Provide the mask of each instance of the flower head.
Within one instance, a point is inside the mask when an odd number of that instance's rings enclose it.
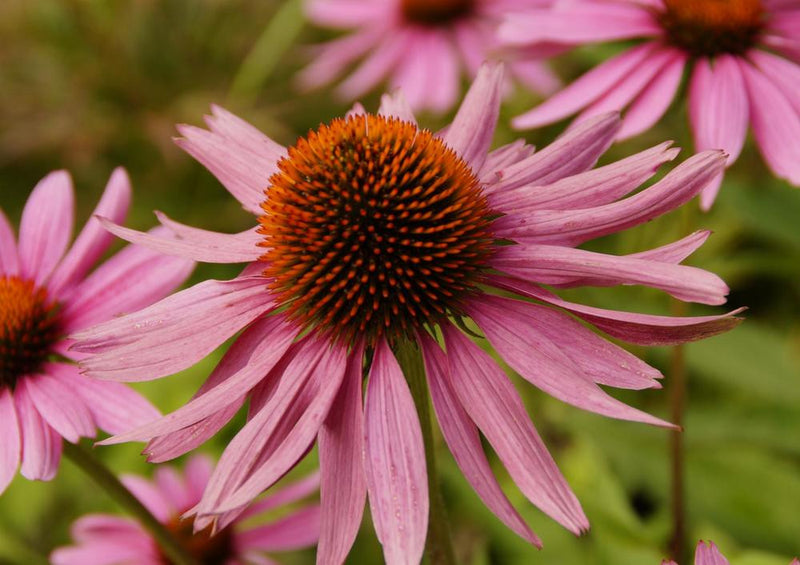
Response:
[[[211,527],[195,532],[192,518],[184,519],[182,515],[198,503],[214,466],[209,458],[197,455],[188,460],[183,475],[168,467],[157,468],[153,482],[137,476],[124,476],[122,481],[149,511],[161,522],[196,561],[202,565],[243,565],[251,563],[271,564],[275,561],[265,559],[264,552],[280,552],[312,547],[319,538],[319,504],[314,504],[292,511],[277,519],[266,523],[258,518],[273,510],[299,501],[317,492],[320,479],[315,475],[277,490],[248,507],[235,522],[212,535]],[[49,560],[54,565],[84,565],[101,562],[108,565],[138,564],[169,565],[170,561],[162,552],[153,538],[134,520],[106,514],[93,514],[82,517],[73,524],[72,535],[77,545],[55,549]]]
[[[93,437],[98,427],[115,434],[160,416],[156,410],[134,391],[118,383],[94,381],[81,376],[75,363],[84,356],[68,350],[72,342],[67,335],[126,312],[138,310],[166,296],[185,280],[194,264],[186,259],[166,257],[137,246],[125,248],[92,272],[88,272],[113,241],[95,218],[91,218],[67,252],[73,226],[74,196],[70,176],[59,170],[42,179],[30,195],[22,215],[18,243],[6,217],[0,210],[0,436],[0,493],[5,490],[20,465],[23,477],[47,481],[55,475],[60,459],[62,438],[75,443],[81,437]],[[116,221],[124,220],[130,200],[130,184],[124,169],[115,170],[95,211]]]
[[[585,123],[538,153],[519,141],[489,152],[499,110],[502,67],[484,66],[452,123],[441,135],[421,129],[401,95],[385,96],[376,116],[357,111],[316,130],[286,150],[229,113],[215,107],[209,131],[183,125],[180,145],[205,164],[259,221],[257,227],[237,235],[213,234],[160,217],[181,239],[167,240],[105,223],[121,237],[172,253],[219,262],[252,261],[240,276],[230,281],[207,281],[140,312],[80,333],[78,350],[96,354],[83,364],[87,374],[118,381],[157,378],[192,365],[239,330],[244,329],[192,402],[161,420],[110,441],[150,440],[146,451],[154,462],[178,456],[212,436],[249,397],[249,421],[227,447],[197,508],[199,524],[227,524],[251,499],[285,473],[317,440],[320,455],[322,520],[318,563],[342,563],[356,534],[367,495],[388,564],[420,561],[427,528],[428,497],[425,461],[419,421],[396,353],[411,349],[423,357],[434,407],[445,439],[468,480],[491,510],[524,540],[540,543],[498,487],[482,448],[479,431],[486,437],[523,493],[542,510],[577,534],[589,527],[585,515],[533,426],[513,385],[496,362],[458,328],[471,319],[509,365],[529,381],[563,401],[608,416],[668,426],[666,422],[622,404],[604,392],[598,384],[634,389],[658,387],[659,372],[582,326],[568,312],[627,342],[666,345],[714,335],[738,323],[731,315],[675,318],[616,312],[566,302],[541,286],[646,284],[685,300],[720,305],[728,287],[711,273],[678,264],[707,239],[701,231],[671,245],[619,258],[575,248],[579,243],[647,221],[687,201],[724,167],[723,154],[711,151],[691,158],[650,188],[623,199],[677,153],[664,144],[617,163],[591,170],[618,131],[619,117],[609,114]],[[367,375],[366,400],[362,405],[362,378]],[[442,334],[446,352],[434,338]]]
[[[800,73],[800,31],[797,25],[799,5],[798,1],[753,0],[581,0],[557,5],[552,9],[534,8],[506,19],[498,31],[503,42],[526,51],[541,45],[573,46],[601,41],[647,38],[642,42],[596,67],[539,106],[514,119],[515,128],[531,128],[556,121],[582,110],[579,120],[611,110],[626,110],[625,121],[618,137],[625,138],[639,134],[659,120],[677,94],[685,69],[690,68],[688,99],[689,116],[697,150],[724,149],[730,166],[741,153],[749,123],[766,163],[776,175],[800,186],[800,103],[796,94]],[[721,175],[704,190],[700,203],[705,210],[711,207],[721,184]]]
[[[694,564],[697,565],[729,565],[728,561],[721,553],[716,545],[712,542],[705,542],[701,540],[698,543],[696,550]],[[663,560],[661,565],[678,565],[673,561]],[[800,565],[800,560],[794,559],[789,565]]]
[[[413,109],[443,112],[454,106],[460,92],[460,77],[462,66],[473,77],[483,60],[500,54],[495,36],[496,27],[504,14],[513,13],[531,5],[548,6],[552,0],[420,0],[376,0],[368,2],[347,0],[310,0],[306,3],[308,18],[321,27],[355,29],[352,34],[314,47],[314,61],[301,73],[300,82],[307,87],[316,87],[330,82],[344,73],[345,69],[360,58],[364,61],[337,87],[337,94],[346,100],[355,100],[388,77],[391,86],[401,88]],[[540,93],[554,92],[559,83],[545,65],[535,60],[509,62],[514,77]]]

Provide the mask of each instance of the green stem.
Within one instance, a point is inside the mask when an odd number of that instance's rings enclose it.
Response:
[[[119,480],[112,472],[89,451],[78,445],[63,441],[63,454],[86,474],[113,499],[138,520],[141,524],[153,537],[165,555],[175,565],[197,565],[195,560],[172,535],[151,513]]]
[[[422,354],[416,343],[407,342],[400,345],[395,352],[410,388],[421,426],[426,458],[430,505],[429,524],[426,545],[426,551],[430,565],[455,565],[456,561],[450,531],[449,522],[440,487],[435,458],[435,450],[429,402],[429,393]]]

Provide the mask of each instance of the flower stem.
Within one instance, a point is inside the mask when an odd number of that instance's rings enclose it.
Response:
[[[435,450],[429,400],[429,393],[422,354],[416,343],[406,342],[399,346],[395,352],[410,388],[420,422],[425,450],[430,504],[429,523],[426,545],[426,551],[430,565],[455,565],[456,561],[450,531],[449,522],[440,487],[435,458]]]
[[[79,445],[64,441],[63,446],[64,455],[85,473],[113,499],[137,519],[140,523],[153,537],[165,555],[173,565],[197,565],[195,560],[178,542],[170,533],[151,513],[119,480],[112,472],[89,451]]]

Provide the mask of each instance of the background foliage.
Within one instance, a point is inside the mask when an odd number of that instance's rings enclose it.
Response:
[[[77,189],[80,222],[86,219],[114,166],[124,165],[132,176],[135,198],[128,224],[141,230],[155,223],[151,211],[156,208],[185,223],[228,232],[243,230],[252,221],[209,173],[170,142],[176,122],[198,123],[212,101],[228,107],[283,144],[348,109],[324,91],[298,95],[291,79],[304,60],[303,47],[327,36],[304,23],[298,1],[234,0],[3,0],[0,4],[0,205],[16,223],[27,195],[39,178],[56,167],[71,170]],[[733,332],[689,347],[690,395],[686,432],[691,539],[714,538],[735,565],[783,565],[800,552],[800,222],[800,192],[769,175],[751,143],[727,178],[712,213],[701,215],[695,202],[668,217],[592,245],[619,254],[661,244],[702,226],[716,233],[690,262],[721,274],[732,288],[730,306],[749,305],[748,321]],[[442,456],[444,489],[462,564],[658,565],[669,536],[667,431],[586,414],[551,399],[526,385],[520,387],[535,421],[586,510],[594,528],[587,537],[576,539],[528,504],[497,466],[510,497],[546,544],[537,552],[509,532],[483,507],[446,454]],[[67,543],[69,523],[84,512],[117,510],[65,460],[57,481],[36,484],[18,478],[0,500],[0,564],[40,564],[54,547]],[[656,313],[669,311],[665,295],[634,288],[571,292],[570,298],[600,306]],[[137,387],[164,411],[176,408],[190,396],[216,361],[214,357],[181,375]],[[655,130],[611,149],[604,162],[671,138],[690,151],[685,111],[677,104]],[[97,448],[98,455],[119,472],[151,473],[135,445]],[[572,78],[609,53],[586,48],[554,62],[562,77]],[[532,94],[519,92],[505,104],[496,143],[522,136],[507,129],[508,118],[536,102]],[[380,563],[380,552],[371,527],[364,527],[348,562]],[[627,393],[624,399],[663,417],[667,415],[667,390]],[[233,277],[236,267],[200,265],[192,279]],[[564,126],[525,133],[529,142],[545,146]],[[667,374],[667,349],[636,351]],[[229,427],[203,449],[217,456],[236,427]],[[285,563],[313,563],[313,552],[281,556]],[[437,129],[448,117],[428,116],[421,123]],[[362,101],[375,109],[377,94]],[[721,310],[692,307],[695,314]]]

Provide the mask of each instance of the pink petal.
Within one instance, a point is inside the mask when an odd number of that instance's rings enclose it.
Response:
[[[216,413],[230,404],[235,404],[257,383],[266,377],[278,363],[289,348],[297,333],[297,329],[286,323],[282,316],[271,316],[258,320],[237,339],[209,378],[209,387],[200,391],[196,397],[174,412],[158,420],[105,440],[102,444],[113,444],[131,441],[140,441],[174,432],[196,423]]]
[[[311,63],[298,74],[297,81],[301,89],[309,89],[319,87],[332,81],[357,59],[375,48],[376,44],[380,43],[387,32],[388,24],[371,26],[354,33],[316,46],[310,50]]]
[[[102,514],[91,514],[83,516],[74,522],[70,529],[70,534],[75,541],[81,543],[85,542],[90,543],[99,538],[106,538],[110,537],[120,539],[128,539],[132,537],[145,535],[140,526],[134,521],[128,518]]]
[[[401,90],[397,90],[390,94],[383,94],[381,98],[381,103],[378,112],[379,116],[394,117],[404,121],[416,124],[416,119],[412,109]]]
[[[255,127],[222,107],[212,103],[211,108],[212,114],[204,116],[204,120],[212,132],[226,138],[230,141],[239,145],[244,151],[254,153],[256,157],[256,162],[263,167],[270,167],[286,154],[286,148],[272,140]],[[259,195],[259,202],[263,200],[263,190]]]
[[[413,400],[400,367],[383,338],[376,348],[370,371],[365,406],[365,467],[368,492],[373,521],[378,538],[383,547],[384,559],[388,565],[417,564],[422,558],[427,531],[429,503],[425,454],[420,427]]]
[[[545,63],[535,60],[519,60],[509,62],[509,68],[512,75],[527,88],[542,95],[547,96],[551,95],[564,86],[563,84],[551,69]]]
[[[262,277],[243,277],[227,281],[205,281],[191,288],[173,295],[152,306],[124,317],[112,320],[76,334],[74,338],[79,341],[73,348],[80,352],[96,353],[82,363],[83,373],[102,379],[139,381],[157,378],[180,371],[199,361],[237,332],[271,308],[272,303]]]
[[[644,259],[677,264],[682,262],[703,245],[712,232],[708,230],[699,230],[675,242],[656,248],[647,251],[630,254],[629,257],[636,257]]]
[[[695,565],[729,565],[728,561],[720,552],[717,546],[712,542],[708,542],[708,545],[701,540],[697,546],[695,556]]]
[[[430,30],[420,34],[410,43],[399,67],[392,77],[392,84],[402,90],[412,108],[422,109],[426,108],[439,114],[449,109],[460,95],[459,61],[449,38],[441,35],[437,30]]]
[[[567,310],[612,336],[626,342],[642,345],[671,345],[704,339],[728,331],[741,323],[742,319],[734,316],[746,310],[742,308],[718,316],[682,317],[660,316],[607,310],[568,302],[537,286],[521,280],[502,277],[492,277],[491,282],[494,286],[545,302]]]
[[[83,400],[68,384],[68,379],[61,377],[65,373],[77,373],[77,367],[59,363],[48,363],[43,368],[43,374],[26,378],[25,383],[27,391],[37,410],[48,424],[63,437],[74,444],[82,437],[91,437],[95,435],[94,421],[90,412]]]
[[[236,543],[242,550],[250,550],[255,549],[272,552],[297,550],[316,545],[320,534],[320,508],[317,504],[293,513],[274,522],[240,532],[236,536]]]
[[[67,254],[57,268],[48,286],[53,293],[57,294],[62,289],[82,279],[89,270],[107,249],[113,241],[114,237],[105,230],[94,216],[99,215],[109,217],[113,222],[120,223],[124,221],[130,204],[131,194],[130,180],[125,170],[120,167],[114,170],[106,186],[104,193],[89,219]]]
[[[465,97],[457,113],[443,138],[444,142],[466,161],[475,172],[480,170],[486,158],[498,119],[501,96],[501,87],[503,79],[503,65],[496,63],[486,63],[480,69],[477,76]]]
[[[750,102],[750,112],[754,136],[764,159],[776,175],[796,185],[800,185],[800,117],[777,86],[763,73],[748,63],[739,60],[740,68],[744,77]]]
[[[619,114],[611,113],[606,115],[588,119],[567,131],[548,146],[529,157],[496,172],[496,181],[484,187],[487,194],[499,193],[527,185],[545,185],[592,168],[598,159],[612,143],[620,127]]]
[[[728,55],[722,55],[715,58],[713,68],[707,59],[700,59],[696,61],[689,89],[689,114],[693,129],[695,145],[698,150],[713,149],[724,149],[728,154],[728,164],[737,160],[743,146],[749,120],[748,99],[743,77],[735,57]]]
[[[541,541],[530,529],[505,496],[497,482],[484,452],[477,429],[460,403],[451,383],[446,356],[438,345],[427,334],[423,334],[419,339],[423,354],[434,408],[444,437],[459,467],[467,480],[489,509],[515,533],[533,545],[541,548]]]
[[[153,515],[160,522],[165,523],[176,515],[175,509],[171,508],[169,502],[155,484],[150,481],[138,476],[130,475],[123,475],[120,480],[124,485]]]
[[[498,35],[501,41],[510,45],[523,45],[541,42],[552,42],[572,44],[609,41],[661,34],[661,29],[655,19],[649,12],[638,7],[621,4],[606,3],[601,5],[584,4],[572,9],[563,9],[557,4],[552,9],[543,9],[511,14],[498,29]]]
[[[531,502],[575,534],[579,534],[588,529],[588,521],[575,497],[540,438],[528,416],[518,394],[504,373],[489,356],[449,324],[443,326],[452,385],[462,405],[492,446],[519,488]]]
[[[44,420],[37,410],[29,395],[25,380],[21,380],[17,384],[14,394],[17,415],[22,438],[21,467],[21,472],[23,476],[31,480],[50,480],[55,477],[61,457],[62,439]]]
[[[602,96],[637,68],[646,62],[656,49],[657,43],[648,42],[625,52],[604,62],[582,76],[535,108],[513,119],[512,126],[517,129],[531,129],[555,122],[571,115],[590,104]]]
[[[797,90],[800,89],[800,64],[795,63],[784,58],[761,50],[753,50],[748,55],[750,60],[755,63],[762,72],[779,88],[798,114],[800,114],[800,99],[796,95]]]
[[[347,28],[360,27],[373,21],[389,17],[391,4],[380,1],[365,3],[361,0],[311,0],[305,3],[305,13],[308,19],[320,26],[336,28]]]
[[[355,540],[362,518],[366,496],[366,483],[363,464],[364,443],[363,445],[364,429],[362,401],[362,380],[363,346],[359,346],[349,355],[343,382],[336,399],[318,435],[319,455],[321,475],[321,530],[316,565],[338,565],[343,563]]]
[[[552,308],[520,301],[490,296],[483,296],[478,304],[478,308],[495,328],[500,324],[498,339],[503,339],[504,326],[505,322],[498,322],[504,312],[510,312],[512,317],[521,320],[526,327],[533,326],[534,330],[542,334],[541,338],[551,342],[559,347],[562,353],[567,355],[573,364],[595,383],[626,389],[660,388],[658,381],[662,376],[658,370],[648,365],[632,354],[613,344],[562,312]]]
[[[162,215],[159,219],[176,233],[176,237],[165,237],[156,234],[137,231],[118,225],[103,217],[97,217],[105,229],[127,241],[144,246],[160,253],[177,256],[208,263],[239,263],[255,261],[264,253],[264,249],[258,246],[263,239],[254,228],[238,234],[223,234],[194,228],[177,223]]]
[[[196,454],[190,457],[184,468],[184,478],[195,503],[199,501],[213,471],[214,462],[209,456]]]
[[[626,199],[604,205],[578,209],[552,210],[535,210],[523,209],[500,218],[494,225],[498,236],[524,243],[541,243],[574,246],[589,240],[621,231],[654,219],[682,205],[698,194],[707,184],[724,170],[725,156],[721,151],[708,151],[694,156],[682,163],[656,184]]]
[[[665,113],[674,99],[680,86],[688,56],[676,50],[672,58],[659,73],[641,92],[631,104],[625,113],[622,127],[618,135],[618,139],[624,140],[644,132],[653,126]]]
[[[535,151],[535,147],[527,144],[524,140],[520,139],[492,151],[488,154],[480,173],[481,181],[487,184],[496,180],[495,175],[496,172],[524,159],[531,156]]]
[[[618,419],[642,422],[664,427],[674,427],[669,423],[628,406],[605,393],[575,361],[573,356],[561,350],[569,343],[569,338],[579,336],[574,327],[561,323],[559,329],[568,331],[567,335],[560,338],[540,329],[543,324],[558,322],[547,308],[520,302],[488,299],[484,301],[475,300],[470,310],[470,314],[503,360],[521,376],[538,388],[562,401],[582,409]]]
[[[91,413],[97,427],[111,434],[115,434],[135,428],[160,417],[159,411],[145,398],[127,385],[120,383],[89,379],[76,373],[74,386],[78,386],[77,392],[82,398]]]
[[[336,91],[341,98],[351,100],[360,97],[382,80],[401,59],[408,48],[409,44],[413,40],[411,31],[401,29],[391,33],[385,33],[383,37],[349,77],[340,84]]]
[[[287,356],[289,362],[282,362],[269,372],[267,379],[278,379],[276,391],[258,413],[254,415],[232,440],[222,455],[204,493],[203,499],[197,508],[197,514],[219,514],[225,511],[219,508],[222,500],[227,498],[251,477],[258,464],[268,460],[270,456],[283,441],[300,418],[305,415],[311,402],[318,397],[316,373],[323,357],[328,355],[326,342],[312,336],[300,341],[292,349],[292,354]],[[266,487],[264,485],[252,498]],[[342,362],[342,375],[345,369]],[[238,506],[244,506],[248,500]],[[268,372],[261,371],[262,376]]]
[[[152,541],[142,533],[138,536],[133,536],[123,539],[114,539],[109,541],[95,539],[83,546],[57,548],[50,556],[50,564],[55,565],[118,565],[122,563],[126,564],[147,565],[159,565],[161,562]]]
[[[19,261],[14,232],[5,214],[0,209],[0,275],[16,276],[19,272]]]
[[[20,428],[14,404],[14,399],[10,389],[4,387],[0,392],[0,433],[3,439],[0,443],[0,495],[4,492],[14,477],[20,462],[21,452]]]
[[[151,463],[161,463],[175,458],[197,448],[219,432],[236,414],[244,402],[244,398],[239,398],[234,403],[230,404],[195,423],[178,430],[155,437],[149,441],[143,452],[147,457],[147,461]],[[113,433],[119,434],[134,428],[129,426]]]
[[[670,149],[671,142],[667,142],[608,165],[566,177],[550,184],[527,186],[490,194],[489,201],[493,207],[507,214],[521,214],[536,210],[574,210],[611,203],[634,190],[654,175],[656,171],[662,164],[675,158],[680,150],[676,148]]]
[[[55,171],[43,178],[34,188],[27,201],[21,219],[19,234],[19,258],[22,276],[34,280],[38,287],[49,277],[66,250],[72,233],[74,217],[74,193],[70,176],[66,171]]]
[[[103,263],[76,287],[67,297],[61,315],[67,332],[78,331],[146,307],[165,297],[183,283],[194,268],[194,262],[182,258],[168,257],[139,246],[129,245]],[[154,233],[163,232],[166,228],[157,228]]]
[[[286,473],[306,452],[313,442],[328,413],[341,384],[346,368],[346,349],[336,344],[330,344],[315,368],[311,377],[315,382],[316,393],[311,399],[307,407],[300,413],[296,423],[266,460],[262,462],[258,468],[254,468],[240,487],[221,503],[220,507],[224,512],[249,504],[261,492],[270,487]],[[262,427],[261,435],[270,436]],[[262,411],[270,411],[267,405]],[[280,388],[274,395],[280,395]]]
[[[270,177],[277,169],[277,162],[285,153],[282,147],[272,142],[252,143],[257,130],[231,114],[226,113],[215,107],[215,122],[224,133],[208,131],[194,126],[182,125],[177,126],[178,131],[184,137],[175,139],[175,143],[207,168],[243,206],[247,210],[257,215],[261,213],[260,203],[265,199],[264,190]],[[235,119],[238,125],[232,123]]]
[[[246,511],[241,514],[241,520],[259,515],[274,509],[287,505],[292,504],[310,496],[318,493],[320,489],[320,473],[316,472],[303,479],[282,487],[278,490],[270,493],[266,496],[247,507]]]

